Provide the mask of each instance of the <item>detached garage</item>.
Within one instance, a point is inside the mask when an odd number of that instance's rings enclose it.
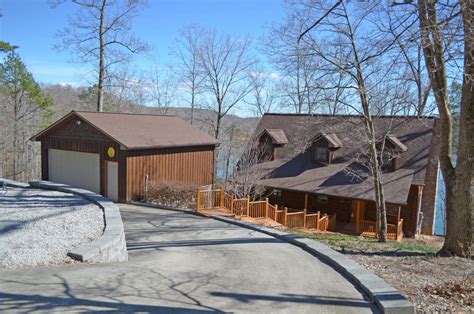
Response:
[[[212,184],[214,177],[214,151],[218,144],[217,140],[177,117],[152,115],[116,113],[86,112],[73,111],[30,139],[41,143],[42,179],[83,188],[99,193],[115,201],[126,202],[143,193],[147,183],[155,183],[163,181],[197,185],[205,185]]]

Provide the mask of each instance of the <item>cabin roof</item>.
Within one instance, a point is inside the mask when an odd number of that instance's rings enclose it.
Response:
[[[101,133],[118,143],[125,149],[133,150],[138,149],[163,148],[168,147],[203,146],[214,146],[220,144],[217,140],[204,132],[194,127],[180,118],[173,116],[121,113],[73,111],[71,112],[31,138],[37,141],[52,134],[65,121],[73,117],[75,117],[91,125]]]
[[[313,141],[317,140],[321,138],[322,138],[327,142],[329,147],[334,148],[339,148],[343,146],[342,142],[340,140],[335,133],[319,133],[315,138],[314,136]]]
[[[402,152],[406,152],[408,149],[397,137],[392,135],[388,135],[387,138],[397,149],[398,150]]]
[[[273,144],[281,145],[283,144],[287,144],[288,142],[288,140],[283,130],[279,129],[266,129],[264,130],[263,130],[261,135],[260,136],[264,133],[268,134],[271,139]]]
[[[316,193],[358,199],[375,200],[371,176],[359,177],[354,176],[354,167],[359,167],[357,163],[357,156],[364,152],[368,153],[367,147],[368,143],[364,122],[360,116],[354,115],[324,115],[264,114],[254,134],[260,134],[263,130],[277,128],[282,129],[289,142],[281,148],[280,158],[254,166],[250,171],[259,171],[263,174],[260,183],[270,187]],[[425,175],[436,118],[431,117],[384,116],[374,118],[377,140],[389,135],[389,140],[401,151],[399,165],[397,170],[383,174],[386,202],[405,205],[409,190],[411,185],[425,185]],[[329,144],[339,148],[334,153],[334,158],[330,165],[322,166],[315,165],[310,144],[315,138],[324,134]]]

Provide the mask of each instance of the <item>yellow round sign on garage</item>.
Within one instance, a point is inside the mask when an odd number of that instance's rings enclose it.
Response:
[[[115,155],[115,149],[113,147],[109,147],[107,151],[108,156],[111,158],[113,158]]]

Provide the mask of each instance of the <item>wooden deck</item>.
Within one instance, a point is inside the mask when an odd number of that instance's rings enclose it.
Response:
[[[197,190],[196,211],[206,216],[216,215],[235,218],[272,227],[283,226],[290,228],[300,228],[312,230],[327,231],[340,231],[340,226],[336,226],[336,214],[330,215],[318,213],[311,213],[304,209],[299,211],[291,210],[285,207],[281,208],[276,205],[270,204],[268,199],[255,201],[251,201],[249,197],[237,199],[234,196],[227,193],[222,189],[213,189],[209,190]],[[373,238],[378,238],[376,223],[372,221],[360,219],[357,213],[355,223],[355,234]],[[387,239],[399,241],[403,238],[403,219],[399,219],[397,224],[387,224]],[[344,233],[354,234],[353,228],[348,232],[341,232]]]
[[[209,217],[215,215],[226,217],[235,217],[235,214],[234,214],[225,208],[213,208],[209,209],[204,209],[199,211],[199,213],[205,216]]]

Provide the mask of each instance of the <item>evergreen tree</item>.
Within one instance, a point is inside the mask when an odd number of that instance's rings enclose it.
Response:
[[[0,78],[0,93],[4,100],[2,108],[2,123],[5,127],[3,137],[5,141],[3,149],[5,158],[3,162],[4,174],[14,179],[28,180],[33,172],[31,161],[34,159],[33,146],[28,140],[31,135],[35,132],[49,124],[53,112],[51,108],[53,100],[44,94],[40,86],[34,79],[32,74],[30,73],[18,54],[14,50],[9,52],[1,66],[2,75]]]

